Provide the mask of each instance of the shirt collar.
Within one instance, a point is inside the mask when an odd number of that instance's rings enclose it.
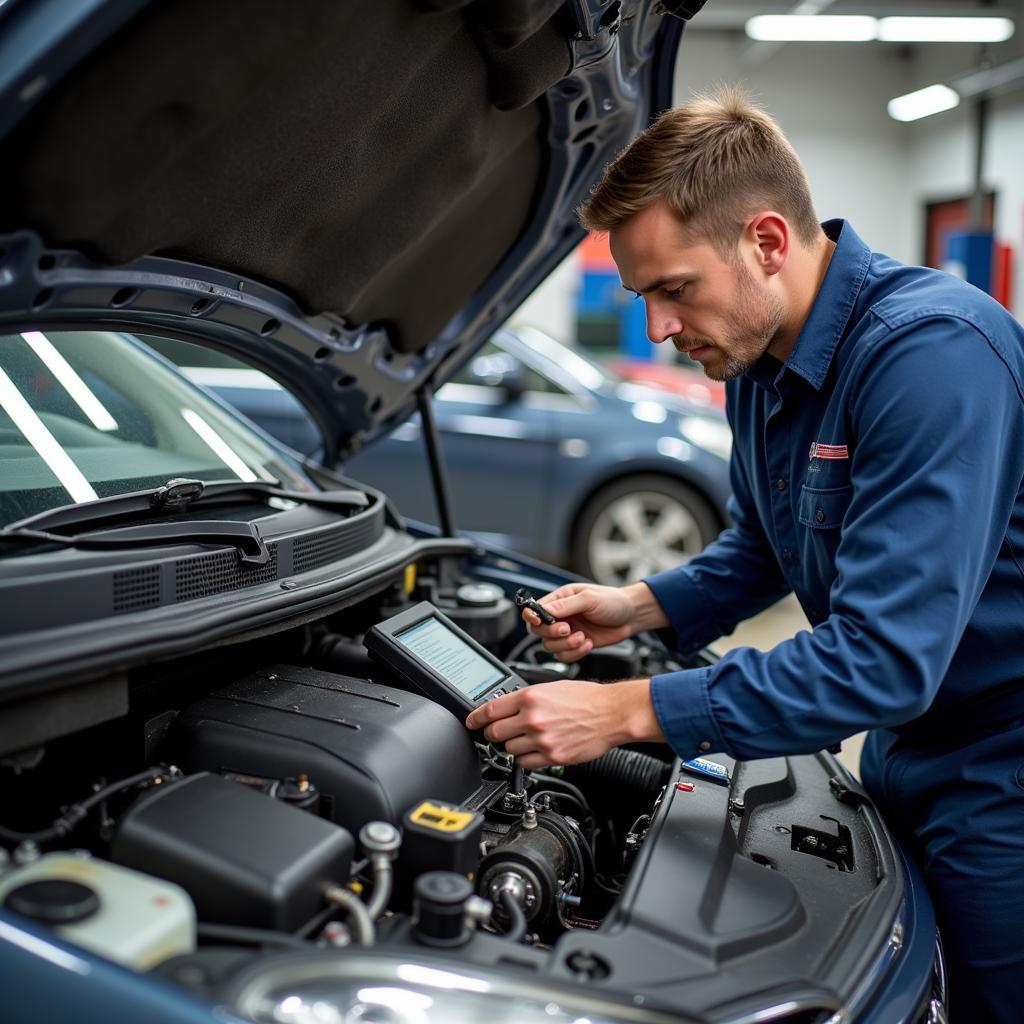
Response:
[[[786,362],[785,366],[802,377],[816,389],[820,389],[824,382],[835,351],[845,331],[869,267],[871,251],[844,219],[826,221],[822,226],[827,236],[837,244],[811,311]]]
[[[818,390],[823,384],[836,349],[845,331],[870,263],[871,251],[844,219],[834,219],[821,224],[826,235],[836,246],[813,306],[784,365]],[[747,374],[760,386],[772,390],[780,372],[780,362],[766,353]]]

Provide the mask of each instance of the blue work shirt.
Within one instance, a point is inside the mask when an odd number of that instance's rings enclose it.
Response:
[[[765,652],[740,647],[712,666],[659,675],[652,680],[653,707],[671,746],[684,758],[709,750],[749,758],[813,752],[873,727],[891,727],[1024,676],[1024,329],[989,296],[945,273],[905,265],[869,249],[848,224],[830,220],[823,228],[837,246],[812,309],[785,364],[768,355],[727,387],[727,410],[733,431],[731,527],[688,564],[646,579],[676,633],[679,651],[692,652],[793,591],[813,627]]]

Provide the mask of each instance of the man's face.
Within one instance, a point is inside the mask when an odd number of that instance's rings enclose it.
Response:
[[[610,233],[611,250],[625,288],[640,296],[646,305],[648,337],[657,344],[667,341],[702,365],[708,378],[721,381],[732,379],[749,369],[782,334],[786,311],[783,302],[745,265],[739,247],[734,260],[724,260],[708,242],[687,240],[676,218],[662,201],[639,212]]]

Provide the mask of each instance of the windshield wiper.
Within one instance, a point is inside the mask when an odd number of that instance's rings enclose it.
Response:
[[[110,496],[87,502],[65,505],[11,523],[6,529],[10,531],[21,529],[51,529],[91,523],[116,516],[185,511],[206,503],[215,503],[226,498],[250,497],[259,499],[278,498],[323,508],[345,510],[364,508],[370,503],[363,491],[350,489],[315,492],[294,491],[281,488],[278,481],[223,481],[207,483],[198,480],[177,478],[158,488]]]
[[[101,533],[86,533],[70,536],[29,528],[10,528],[0,532],[0,543],[44,543],[91,550],[119,550],[185,544],[232,546],[238,549],[242,563],[250,565],[264,565],[270,560],[270,553],[254,522],[203,521],[196,523],[156,523],[105,530]]]

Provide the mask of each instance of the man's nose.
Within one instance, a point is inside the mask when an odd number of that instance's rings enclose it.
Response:
[[[663,308],[657,303],[646,299],[647,327],[647,333],[650,340],[656,344],[660,344],[669,339],[683,333],[683,325],[680,318],[673,311]]]

